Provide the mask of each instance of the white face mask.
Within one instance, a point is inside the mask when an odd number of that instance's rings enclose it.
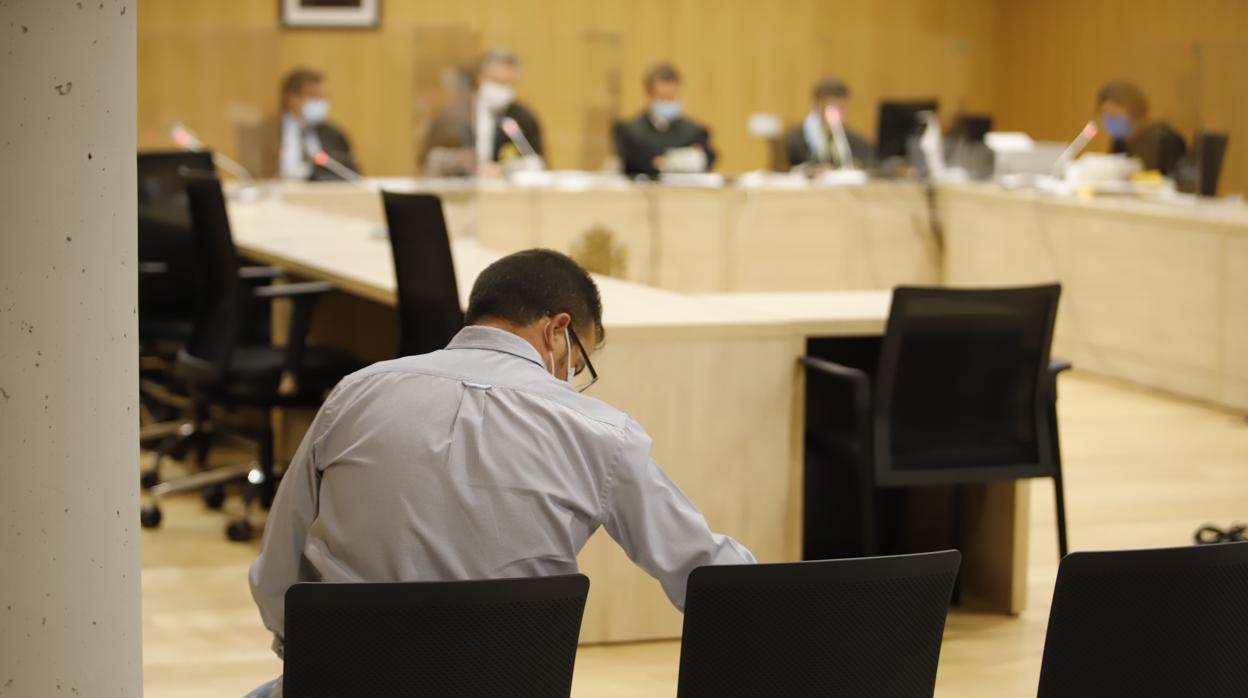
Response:
[[[567,367],[565,380],[571,385],[575,375],[571,345],[570,335],[569,331],[565,328],[565,345],[567,348]],[[557,365],[553,351],[550,354],[551,373],[558,379],[558,375],[555,373]]]
[[[515,100],[515,91],[513,87],[490,81],[481,83],[478,93],[478,98],[483,106],[492,112],[499,113],[506,109]]]
[[[310,98],[304,101],[301,110],[301,115],[304,121],[310,124],[318,124],[324,122],[328,117],[330,110],[330,105],[327,99],[321,98]]]

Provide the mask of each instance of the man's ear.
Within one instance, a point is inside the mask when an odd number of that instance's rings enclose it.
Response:
[[[555,333],[562,334],[565,329],[571,324],[571,317],[569,313],[565,312],[562,312],[555,315],[552,319],[551,328]]]

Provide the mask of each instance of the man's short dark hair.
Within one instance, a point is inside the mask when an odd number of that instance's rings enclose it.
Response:
[[[1098,109],[1107,101],[1111,101],[1125,108],[1132,118],[1138,121],[1146,117],[1148,112],[1148,104],[1143,92],[1138,86],[1131,82],[1120,80],[1114,80],[1103,85],[1097,92],[1096,105]]]
[[[305,86],[311,84],[315,84],[323,82],[324,78],[323,74],[318,71],[307,68],[296,68],[289,72],[282,82],[281,95],[284,100],[285,96],[301,94]]]
[[[492,318],[524,326],[542,318],[564,312],[570,313],[575,328],[591,327],[596,336],[592,341],[601,343],[605,335],[602,325],[602,305],[597,286],[589,273],[566,255],[547,249],[531,249],[508,255],[490,265],[477,277],[470,295],[465,321],[469,326]]]
[[[845,99],[849,97],[849,90],[846,84],[839,79],[833,78],[824,78],[816,83],[812,91],[812,96],[815,101],[833,98],[840,99]]]
[[[660,62],[650,67],[646,72],[644,76],[644,86],[647,93],[651,92],[655,83],[660,82],[681,82],[680,74],[672,64],[667,62]]]

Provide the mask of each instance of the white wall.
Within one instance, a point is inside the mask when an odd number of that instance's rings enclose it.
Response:
[[[0,285],[0,696],[141,696],[141,663],[137,462],[136,157],[135,0],[0,0]]]

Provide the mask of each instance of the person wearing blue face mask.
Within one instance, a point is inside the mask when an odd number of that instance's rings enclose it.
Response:
[[[326,93],[324,76],[317,71],[305,68],[298,68],[288,73],[282,83],[280,99],[280,126],[265,130],[280,133],[280,142],[276,153],[270,153],[265,164],[276,163],[275,171],[269,166],[265,175],[297,180],[340,180],[340,176],[314,162],[317,154],[324,152],[353,171],[360,172],[351,151],[350,142],[341,130],[329,122],[330,104]]]
[[[1133,83],[1117,80],[1105,84],[1097,93],[1097,106],[1104,129],[1111,139],[1110,152],[1124,154],[1141,159],[1146,169],[1158,170],[1169,175],[1178,165],[1186,150],[1185,142],[1181,136],[1165,123],[1157,121],[1148,122],[1148,103],[1141,89]]]
[[[672,171],[706,171],[713,167],[716,154],[710,143],[710,134],[707,128],[684,115],[681,99],[681,78],[676,69],[669,63],[658,63],[645,73],[644,84],[649,104],[647,110],[629,122],[618,124],[615,129],[616,147],[626,176],[657,178],[661,170]]]

